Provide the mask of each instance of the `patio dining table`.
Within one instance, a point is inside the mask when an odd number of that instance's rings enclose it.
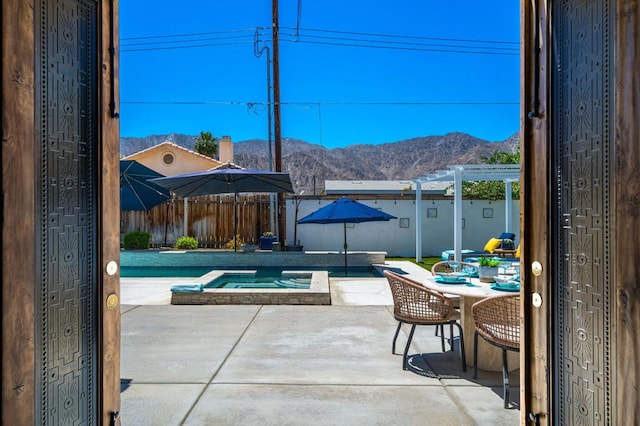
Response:
[[[472,307],[474,303],[487,297],[500,294],[506,294],[504,291],[492,289],[492,283],[481,282],[478,278],[467,278],[465,282],[451,284],[436,282],[436,276],[424,278],[423,285],[440,293],[456,295],[460,296],[460,302],[461,324],[464,334],[466,350],[466,364],[473,367],[473,337],[475,329],[472,313]],[[489,344],[480,338],[478,341],[478,368],[487,371],[502,371],[502,351],[498,348]],[[508,363],[511,369],[516,369],[519,365],[519,353],[508,351]]]

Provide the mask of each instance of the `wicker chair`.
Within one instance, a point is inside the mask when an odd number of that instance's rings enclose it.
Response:
[[[502,349],[503,361],[503,385],[504,409],[509,407],[509,376],[507,360],[507,350],[519,352],[520,344],[520,294],[510,294],[489,297],[475,303],[472,307],[472,314],[476,329],[474,333],[474,365],[473,378],[477,378],[477,361],[478,335],[489,343]]]
[[[453,325],[457,326],[459,331],[460,349],[462,357],[462,369],[466,372],[465,352],[462,328],[457,321],[461,316],[454,308],[453,302],[442,294],[429,289],[417,282],[389,271],[383,271],[387,279],[392,293],[394,304],[394,317],[398,322],[392,345],[392,353],[395,353],[396,341],[403,323],[412,325],[403,355],[403,369],[408,370],[408,351],[417,325],[450,325],[450,346],[453,351]],[[444,336],[441,336],[442,350],[445,351]]]
[[[453,272],[452,268],[449,265],[449,261],[441,261],[434,264],[431,269],[431,272],[433,276],[444,273],[449,273]],[[461,271],[464,271],[464,267],[477,268],[477,266],[471,263],[465,262],[460,262]]]
[[[453,269],[449,265],[449,261],[441,261],[432,265],[431,272],[433,276],[440,274],[453,272]],[[452,300],[456,309],[460,309],[460,296],[456,295],[452,295],[444,294]],[[464,262],[460,262],[461,271],[464,271],[464,267],[477,268],[477,266],[471,263]],[[438,336],[438,328],[442,334],[443,326],[437,326],[435,330],[435,335]]]

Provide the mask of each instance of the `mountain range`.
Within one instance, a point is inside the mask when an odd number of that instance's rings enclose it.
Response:
[[[501,142],[490,142],[468,134],[455,132],[440,136],[417,137],[400,141],[375,145],[363,144],[351,145],[344,148],[329,148],[292,138],[282,138],[282,161],[283,171],[289,173],[296,193],[303,189],[309,195],[315,187],[317,194],[324,188],[324,180],[406,180],[429,174],[453,164],[472,164],[481,163],[481,157],[489,157],[496,151],[517,152],[519,140],[518,133]],[[267,140],[252,139],[243,141],[234,142],[234,162],[243,167],[257,169],[269,169],[268,155],[269,151]],[[167,134],[142,137],[120,137],[120,155],[126,156],[166,141],[170,141],[185,148],[193,149],[195,144],[195,136],[180,134]]]

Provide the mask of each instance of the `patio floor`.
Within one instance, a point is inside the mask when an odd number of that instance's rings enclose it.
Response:
[[[160,295],[129,278],[122,282],[122,335],[121,372],[122,392],[121,417],[123,424],[148,425],[334,425],[338,424],[467,425],[480,424],[519,425],[518,370],[511,373],[511,399],[516,408],[502,409],[502,378],[500,373],[481,372],[477,380],[471,379],[471,369],[462,374],[457,352],[442,353],[432,327],[418,327],[411,349],[413,371],[402,371],[402,356],[391,354],[391,342],[397,324],[392,315],[391,298],[385,279],[344,278],[331,280],[332,306],[275,306],[243,305],[173,306]],[[402,350],[408,329],[399,336],[397,350]],[[417,266],[411,275],[424,273]],[[406,271],[413,266],[401,265]]]

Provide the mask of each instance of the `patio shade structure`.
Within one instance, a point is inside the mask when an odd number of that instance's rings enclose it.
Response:
[[[154,182],[172,191],[178,195],[184,197],[203,195],[231,193],[235,194],[234,201],[234,239],[237,234],[237,193],[257,192],[274,193],[290,193],[294,192],[288,173],[240,168],[230,162],[222,166],[206,171],[153,179]]]
[[[511,232],[512,200],[512,183],[520,180],[520,164],[482,164],[480,165],[450,165],[447,170],[441,170],[433,174],[415,179],[416,187],[416,261],[422,261],[422,206],[421,183],[426,182],[441,181],[454,183],[454,260],[462,261],[462,181],[505,181],[505,232]]]
[[[153,182],[149,180],[165,176],[153,170],[134,160],[120,160],[120,192],[121,210],[148,211],[153,207],[171,198],[169,191],[165,188]]]
[[[321,208],[297,221],[298,224],[308,224],[312,223],[319,224],[331,224],[342,223],[344,231],[344,254],[345,274],[347,274],[347,223],[355,223],[379,221],[388,221],[391,219],[396,219],[396,217],[377,209],[370,207],[347,197],[343,197]]]

